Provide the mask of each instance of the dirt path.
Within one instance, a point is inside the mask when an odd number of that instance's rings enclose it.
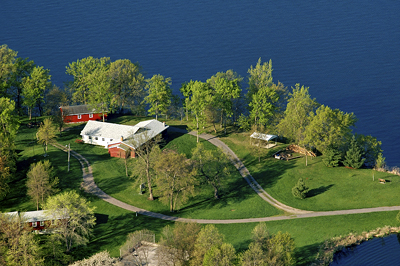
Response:
[[[95,184],[90,163],[81,155],[72,150],[70,150],[71,155],[79,161],[82,167],[83,179],[82,187],[87,192],[95,195],[111,204],[132,212],[152,217],[166,220],[184,222],[195,222],[203,224],[222,224],[245,223],[255,222],[272,221],[323,216],[341,215],[376,212],[391,211],[395,211],[400,210],[400,206],[383,207],[359,209],[332,211],[316,212],[300,210],[283,204],[274,199],[267,192],[266,193],[250,174],[248,170],[230,148],[216,137],[208,134],[201,134],[200,137],[221,148],[228,154],[231,160],[242,176],[255,191],[259,196],[272,205],[289,213],[289,215],[269,217],[223,220],[209,219],[193,219],[181,218],[148,211],[128,204],[118,200],[110,196],[103,191]],[[67,152],[67,147],[57,143],[52,145],[66,152]],[[182,133],[186,133],[188,132],[173,128]],[[189,134],[196,136],[196,132],[190,132]]]

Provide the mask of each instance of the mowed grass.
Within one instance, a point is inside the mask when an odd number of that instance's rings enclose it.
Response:
[[[145,228],[154,231],[158,240],[163,227],[174,223],[140,215],[118,208],[80,190],[80,183],[82,179],[81,167],[78,161],[71,156],[71,172],[67,172],[67,154],[55,148],[49,147],[49,157],[55,169],[60,180],[60,186],[62,190],[75,189],[88,199],[96,208],[95,212],[97,221],[92,237],[87,246],[74,249],[73,253],[76,259],[86,257],[104,250],[108,250],[112,256],[119,256],[119,248],[125,241],[127,235],[131,232]],[[298,265],[307,265],[312,261],[320,246],[325,240],[335,236],[346,235],[350,233],[359,233],[387,225],[400,226],[396,219],[397,212],[381,212],[377,213],[320,217],[267,222],[267,227],[271,235],[280,231],[290,233],[295,240]],[[222,201],[216,201],[212,199],[212,191],[204,190],[204,196],[200,194],[174,215],[193,218],[204,218],[220,216],[216,219],[236,219],[231,217],[239,217],[257,214],[263,212],[270,215],[279,215],[274,208],[270,207],[257,196],[253,197],[255,193],[248,188],[247,184],[238,184],[243,180],[240,176],[236,177],[232,174],[232,185],[226,186],[223,190]],[[79,134],[84,125],[71,125],[69,130],[56,140],[63,145],[70,143],[72,148],[86,157],[93,166],[96,176],[102,177],[95,182],[105,182],[101,186],[111,190],[117,195],[121,191],[121,196],[131,199],[135,204],[139,202],[169,214],[167,207],[157,201],[148,201],[145,196],[138,195],[136,188],[132,187],[133,181],[125,176],[124,160],[109,157],[107,150],[100,147],[75,143],[75,139],[80,139]],[[285,174],[298,168],[303,171],[311,169],[302,168],[301,160],[287,162],[270,160],[271,165],[265,164],[273,151],[267,151],[263,155],[259,164],[257,158],[251,155],[250,147],[246,146],[249,137],[241,133],[232,133],[227,137],[220,136],[238,155],[253,174],[254,170],[257,180],[275,197],[284,202],[280,197],[284,198],[283,194],[288,194],[288,199],[292,197],[290,190],[295,183],[276,189],[286,191],[285,193],[271,191],[286,178]],[[16,178],[10,181],[10,193],[1,203],[0,208],[1,212],[18,210],[27,211],[36,210],[35,206],[26,195],[26,173],[31,163],[43,159],[43,147],[34,143],[36,129],[31,129],[21,126],[16,141],[18,156],[18,170]],[[225,235],[225,242],[232,243],[238,252],[244,251],[248,246],[251,240],[251,232],[258,223],[247,223],[243,224],[216,225],[221,233]],[[164,144],[169,148],[178,148],[180,152],[190,155],[189,146],[184,144],[195,141],[195,137],[186,140],[179,135],[173,137],[174,141]],[[269,166],[277,173],[283,172],[274,178],[265,178]],[[388,183],[384,185],[376,183],[382,187],[386,188],[396,183],[395,177],[387,177]],[[327,185],[315,183],[313,188],[308,177],[307,183],[312,189]],[[121,122],[130,123],[130,117],[121,117]],[[321,163],[315,160],[309,162],[311,166]],[[334,188],[332,185],[328,190],[314,196],[322,195]],[[292,199],[296,204],[286,203],[293,206],[303,202]],[[380,177],[375,174],[375,184]],[[337,197],[333,196],[330,201],[336,201]],[[146,118],[133,118],[141,121]],[[286,146],[282,145],[274,151]],[[178,122],[179,126],[185,127]],[[314,166],[316,173],[318,169]],[[221,218],[226,214],[226,218]]]
[[[378,172],[371,169],[350,169],[343,167],[327,168],[322,161],[322,156],[315,158],[308,157],[308,162],[306,167],[305,157],[288,161],[276,160],[271,156],[277,150],[265,151],[260,163],[252,153],[249,146],[246,134],[232,134],[227,138],[223,139],[231,148],[242,159],[252,175],[263,188],[276,199],[281,202],[290,206],[305,210],[320,211],[366,208],[385,206],[393,206],[400,205],[400,199],[397,192],[400,188],[400,177],[395,175],[382,172]],[[291,191],[296,184],[299,178],[303,178],[310,190],[306,199],[301,200],[294,197]],[[379,179],[386,179],[386,184],[379,183]]]

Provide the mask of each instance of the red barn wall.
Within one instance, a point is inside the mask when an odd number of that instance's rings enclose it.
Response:
[[[91,117],[89,117],[89,114],[82,114],[80,119],[78,119],[78,115],[72,115],[64,116],[64,122],[67,123],[71,123],[88,122],[86,121],[93,120],[102,121],[102,114],[100,113],[96,113],[98,114],[93,114],[93,116]],[[107,119],[107,114],[105,114],[105,119]]]

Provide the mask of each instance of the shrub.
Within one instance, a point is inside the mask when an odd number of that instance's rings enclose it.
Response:
[[[75,143],[83,144],[84,143],[82,139],[77,139],[76,138]]]
[[[303,179],[301,178],[300,177],[296,185],[292,188],[292,192],[293,196],[297,198],[302,199],[306,198],[307,194],[309,190],[309,189],[306,185]]]

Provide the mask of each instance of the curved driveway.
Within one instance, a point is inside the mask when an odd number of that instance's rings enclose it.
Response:
[[[289,215],[269,217],[238,219],[224,220],[202,219],[191,219],[176,217],[148,211],[128,204],[118,200],[110,196],[103,191],[95,184],[90,163],[81,155],[72,150],[70,150],[72,156],[74,156],[81,164],[83,175],[83,183],[82,185],[86,192],[93,194],[106,201],[114,205],[124,209],[144,215],[156,218],[173,221],[186,222],[195,222],[205,224],[221,224],[244,223],[283,220],[298,218],[305,218],[322,216],[341,215],[363,213],[390,211],[400,210],[400,206],[383,207],[359,209],[332,211],[316,212],[300,210],[283,204],[278,201],[271,196],[256,182],[247,169],[233,151],[229,147],[216,137],[208,134],[201,134],[199,137],[204,139],[216,146],[220,147],[229,157],[242,176],[255,191],[259,196],[272,205],[289,213]],[[63,145],[57,144],[52,145],[66,152],[68,151]],[[187,131],[172,127],[169,128],[183,133],[187,133]],[[196,132],[190,132],[190,134],[195,136]]]

